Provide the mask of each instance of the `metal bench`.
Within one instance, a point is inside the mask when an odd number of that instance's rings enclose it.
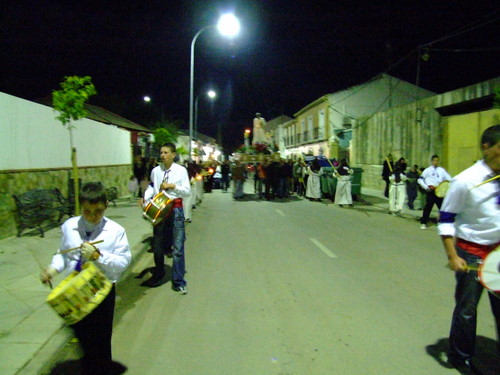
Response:
[[[56,188],[52,189],[34,189],[21,194],[12,195],[17,207],[18,229],[17,237],[20,237],[22,232],[26,229],[36,228],[42,237],[44,237],[43,224],[59,224],[65,215],[72,216],[72,207],[68,200],[62,196],[61,192]]]
[[[115,201],[118,197],[118,192],[116,187],[105,188],[106,197],[108,202],[112,202],[115,207],[116,207],[116,203]]]

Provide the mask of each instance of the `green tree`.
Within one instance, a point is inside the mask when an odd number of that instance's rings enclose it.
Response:
[[[155,143],[158,148],[163,144],[167,142],[176,143],[178,138],[180,134],[180,127],[182,124],[181,120],[166,119],[161,121],[156,122],[153,126],[153,131],[155,139]]]
[[[91,81],[91,77],[87,76],[83,77],[75,76],[66,76],[60,84],[61,89],[52,91],[53,108],[60,113],[56,117],[62,124],[68,128],[70,135],[71,158],[72,164],[72,176],[74,184],[75,202],[75,214],[79,215],[79,204],[78,200],[79,196],[77,160],[76,156],[77,154],[76,149],[73,145],[73,136],[72,129],[76,127],[71,122],[76,121],[86,116],[87,112],[84,106],[90,96],[97,94],[96,90]]]

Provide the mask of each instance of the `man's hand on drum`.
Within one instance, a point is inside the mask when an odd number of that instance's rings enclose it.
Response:
[[[51,279],[56,276],[58,272],[57,271],[56,269],[50,266],[47,267],[41,271],[40,278],[41,282],[45,284],[46,283],[50,283]]]
[[[81,246],[81,252],[84,257],[88,260],[94,260],[98,258],[99,253],[98,249],[94,246],[87,242],[84,242]]]
[[[160,189],[164,190],[175,189],[177,185],[165,182],[162,182],[161,186],[160,184]]]
[[[449,258],[448,263],[450,269],[454,271],[468,272],[467,262],[462,258],[457,255],[453,257]]]

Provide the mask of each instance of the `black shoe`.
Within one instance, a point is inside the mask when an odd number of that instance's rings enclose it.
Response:
[[[140,284],[142,285],[141,286],[151,287],[153,288],[158,287],[165,283],[165,276],[164,276],[160,278],[154,275],[149,279]]]
[[[477,369],[470,359],[458,359],[451,357],[448,358],[448,363],[453,367],[459,371],[462,375],[482,375],[483,373]]]

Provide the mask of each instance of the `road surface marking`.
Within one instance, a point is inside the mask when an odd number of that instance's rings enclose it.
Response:
[[[279,209],[276,209],[276,210],[281,216],[285,216],[285,214],[283,213],[284,212]]]
[[[331,258],[336,258],[338,257],[325,246],[319,241],[314,238],[310,238],[311,241],[321,250],[328,256]]]

